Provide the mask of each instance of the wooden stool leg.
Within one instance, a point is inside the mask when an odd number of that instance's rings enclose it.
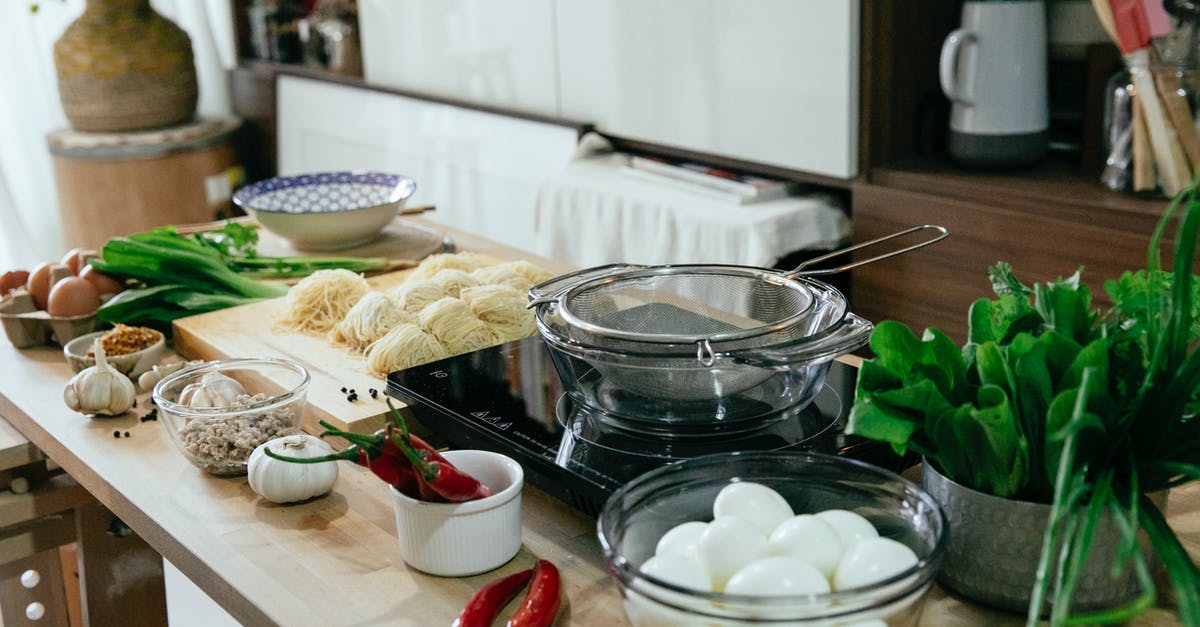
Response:
[[[0,625],[36,625],[59,626],[68,624],[68,614],[61,567],[57,549],[52,549],[0,565]],[[22,573],[28,570],[35,571],[37,583],[28,588],[20,581]],[[36,620],[27,619],[27,608],[34,603],[42,604],[42,615]]]
[[[82,603],[85,624],[95,627],[114,625],[132,627],[168,625],[162,557],[122,523],[100,503],[93,503],[76,510],[77,535]]]

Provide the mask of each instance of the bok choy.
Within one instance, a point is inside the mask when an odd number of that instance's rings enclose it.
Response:
[[[266,278],[282,279],[306,276],[319,269],[345,268],[359,273],[387,269],[389,262],[383,258],[339,257],[284,257],[262,256],[257,253],[257,229],[229,221],[218,231],[185,235],[168,226],[108,240],[101,251],[101,258],[89,262],[98,270],[107,274],[135,280],[139,287],[122,292],[100,307],[98,314],[101,321],[143,325],[166,328],[173,319],[286,295],[288,287],[282,283],[259,280]]]
[[[888,320],[877,325],[869,344],[877,356],[863,363],[847,431],[890,443],[897,452],[915,451],[956,482],[996,496],[1051,504],[1051,512],[1028,616],[1029,625],[1036,624],[1046,601],[1050,601],[1052,625],[1122,622],[1156,602],[1155,584],[1136,538],[1142,530],[1165,565],[1183,623],[1200,626],[1200,573],[1158,509],[1145,495],[1200,479],[1200,420],[1195,416],[1200,379],[1199,283],[1193,273],[1200,223],[1200,201],[1194,188],[1186,190],[1169,205],[1151,240],[1146,267],[1104,283],[1113,307],[1097,310],[1079,272],[1044,285],[1022,285],[1008,264],[998,263],[989,273],[996,299],[980,299],[970,307],[968,341],[961,349],[943,333],[928,328],[920,339],[905,325]],[[1132,564],[1141,585],[1141,595],[1121,607],[1072,617],[1069,608],[1100,517],[1110,514],[1122,534],[1120,560]],[[1162,269],[1163,241],[1171,224],[1177,224],[1171,272]]]

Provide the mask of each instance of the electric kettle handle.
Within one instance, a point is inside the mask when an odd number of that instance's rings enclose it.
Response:
[[[977,41],[976,33],[963,29],[956,29],[949,34],[943,44],[940,55],[939,64],[939,77],[942,90],[949,99],[968,105],[973,104],[966,94],[962,93],[956,79],[960,48],[964,42],[973,43]]]

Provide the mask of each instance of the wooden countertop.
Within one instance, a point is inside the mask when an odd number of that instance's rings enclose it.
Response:
[[[72,374],[56,346],[21,351],[0,341],[0,414],[237,619],[248,625],[285,625],[448,624],[479,585],[530,566],[537,557],[554,561],[564,576],[565,603],[558,624],[603,625],[626,624],[617,588],[605,571],[592,520],[528,485],[523,493],[524,545],[516,559],[497,571],[463,579],[429,577],[406,567],[399,555],[391,498],[386,487],[364,469],[343,463],[332,495],[309,503],[284,507],[260,501],[243,478],[213,478],[191,466],[173,446],[160,422],[139,422],[149,400],[141,394],[136,415],[91,420],[67,410],[61,399],[62,386]],[[931,625],[1022,624],[1021,618],[978,609],[933,590],[920,623]],[[1169,507],[1170,521],[1194,555],[1200,555],[1200,485],[1173,492]],[[461,248],[491,253],[503,258],[532,257],[462,233],[451,232]],[[1145,624],[1164,624],[1169,615],[1160,611],[1145,617]],[[131,437],[114,438],[114,431],[129,432]]]

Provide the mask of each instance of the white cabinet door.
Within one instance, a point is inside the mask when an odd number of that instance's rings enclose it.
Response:
[[[575,149],[577,132],[574,128],[530,121],[315,80],[281,75],[277,84],[279,169],[281,174],[354,169],[393,171],[415,178],[418,188],[409,205],[436,204],[438,209],[425,217],[526,250],[540,250],[534,231],[534,212],[537,190],[542,181],[565,166]]]
[[[562,116],[595,122],[600,129],[617,135],[839,177],[853,177],[857,172],[859,0],[606,0],[598,2],[556,0]]]
[[[375,0],[361,0],[358,4],[366,80],[373,84],[428,93],[483,104],[557,116],[558,100],[552,0]]]

